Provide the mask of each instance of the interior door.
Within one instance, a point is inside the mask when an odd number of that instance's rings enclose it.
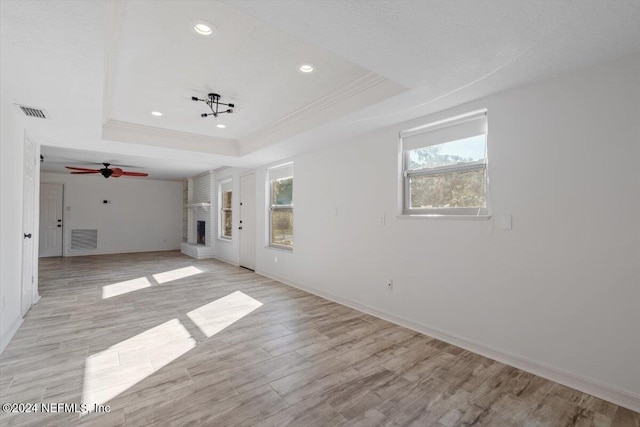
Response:
[[[34,205],[35,183],[35,167],[36,163],[35,150],[35,144],[29,139],[25,137],[24,146],[24,155],[23,160],[24,164],[23,181],[23,230],[22,267],[22,281],[21,312],[23,316],[28,312],[32,305],[33,299],[34,247],[33,243],[34,225]]]
[[[44,183],[40,185],[40,213],[39,220],[40,224],[39,231],[39,257],[47,257],[62,256],[63,246],[62,242],[63,232],[63,184],[54,184]]]
[[[240,218],[239,225],[240,247],[240,265],[255,271],[255,250],[256,242],[255,221],[256,217],[255,204],[256,191],[255,174],[250,174],[241,176],[240,181]]]

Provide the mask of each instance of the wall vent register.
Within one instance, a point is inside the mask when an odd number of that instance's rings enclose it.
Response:
[[[71,229],[71,241],[70,250],[75,251],[89,250],[93,249],[97,249],[97,229]]]

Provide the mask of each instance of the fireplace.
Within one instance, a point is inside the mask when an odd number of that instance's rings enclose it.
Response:
[[[196,243],[199,245],[205,245],[206,224],[206,222],[204,221],[197,221],[197,228],[196,226],[197,236]]]

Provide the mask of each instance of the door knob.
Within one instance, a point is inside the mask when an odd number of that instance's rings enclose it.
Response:
[[[29,238],[29,239],[33,236],[31,235],[33,234],[29,233],[30,234],[24,233],[24,238]]]
[[[62,220],[60,219],[56,220],[59,222],[62,222]]]
[[[58,223],[57,227],[61,227],[63,225],[59,224]]]
[[[241,226],[237,228],[240,230],[242,230],[242,226]]]

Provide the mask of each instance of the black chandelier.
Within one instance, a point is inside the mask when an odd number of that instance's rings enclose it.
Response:
[[[208,105],[212,112],[210,113],[202,113],[200,116],[204,118],[211,115],[217,118],[219,114],[228,113],[233,113],[234,104],[230,103],[224,103],[220,102],[220,95],[215,93],[209,93],[206,99],[201,99],[197,97],[193,96],[192,99],[194,101],[200,101],[204,102]],[[229,107],[224,111],[224,106]],[[219,109],[222,105],[223,110]]]

